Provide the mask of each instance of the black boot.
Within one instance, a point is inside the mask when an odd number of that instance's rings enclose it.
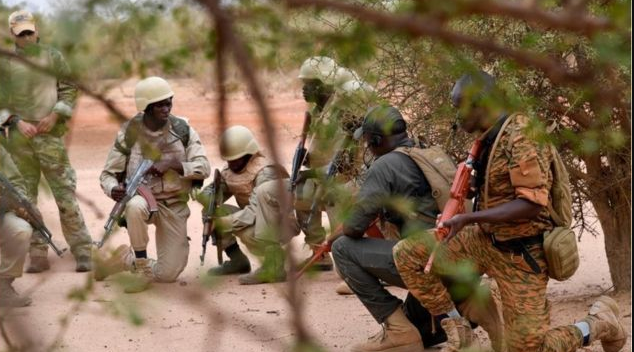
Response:
[[[238,244],[236,242],[224,250],[225,252],[230,259],[231,260],[224,261],[222,265],[213,267],[207,271],[208,275],[220,276],[221,275],[242,274],[251,272],[251,268],[249,260],[246,256],[240,249]]]
[[[265,256],[261,267],[249,274],[241,275],[237,278],[241,285],[252,285],[266,283],[282,282],[286,280],[286,273],[284,268],[285,254],[282,248],[278,246],[270,246],[265,249]]]

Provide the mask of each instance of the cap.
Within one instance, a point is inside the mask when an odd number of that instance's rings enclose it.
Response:
[[[401,133],[406,131],[406,122],[397,108],[387,105],[372,107],[366,114],[362,126],[355,130],[353,136],[355,140],[359,140],[366,133],[387,136]],[[402,124],[398,122],[402,120]]]
[[[9,17],[9,27],[11,31],[14,35],[18,35],[25,30],[36,31],[35,22],[33,15],[29,12],[25,10],[20,10],[12,13]]]

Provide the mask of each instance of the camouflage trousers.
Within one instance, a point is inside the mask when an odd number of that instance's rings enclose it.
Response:
[[[435,316],[450,312],[454,307],[447,289],[440,280],[440,275],[462,277],[484,273],[496,280],[501,297],[503,317],[505,324],[505,340],[509,352],[522,351],[558,352],[575,351],[582,346],[583,338],[580,330],[572,325],[559,327],[548,331],[550,319],[546,289],[548,280],[547,267],[542,246],[539,244],[526,247],[543,271],[539,274],[534,273],[521,255],[515,255],[501,251],[494,247],[489,237],[476,226],[470,226],[465,228],[444,247],[440,248],[437,252],[431,274],[424,274],[423,269],[436,243],[433,233],[427,232],[415,237],[410,237],[398,243],[393,252],[395,262],[403,280],[413,295]]]
[[[37,204],[38,190],[41,175],[43,174],[49,185],[57,205],[63,234],[75,257],[84,256],[90,256],[92,241],[85,223],[75,195],[76,185],[76,174],[71,165],[62,138],[46,134],[39,134],[30,139],[24,136],[14,128],[9,139],[8,148],[17,167],[23,177],[29,199],[33,204]],[[48,248],[42,237],[34,233],[31,238],[30,257],[46,256]]]

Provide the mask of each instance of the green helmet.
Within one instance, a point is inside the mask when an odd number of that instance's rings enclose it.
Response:
[[[259,146],[253,134],[246,126],[237,125],[229,128],[223,133],[220,139],[220,154],[222,159],[226,161],[230,161],[238,159],[248,154],[253,155],[259,151]]]
[[[135,101],[137,109],[140,112],[144,111],[148,105],[167,99],[174,96],[174,94],[168,82],[162,78],[155,76],[149,77],[142,80],[137,83],[135,89]]]
[[[305,60],[300,68],[298,79],[316,79],[327,85],[335,85],[338,67],[337,63],[331,58],[323,56],[316,56]]]

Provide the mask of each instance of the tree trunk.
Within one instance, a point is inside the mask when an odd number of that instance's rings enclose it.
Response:
[[[591,193],[590,200],[596,211],[604,234],[605,248],[612,281],[616,291],[626,291],[631,290],[631,201],[630,190],[631,174],[630,163],[619,156],[613,154],[607,156],[610,164],[600,166],[595,163],[588,164],[588,175],[597,172],[595,168],[599,166],[604,182],[594,182],[593,189],[601,191]],[[620,180],[616,182],[609,181]]]

